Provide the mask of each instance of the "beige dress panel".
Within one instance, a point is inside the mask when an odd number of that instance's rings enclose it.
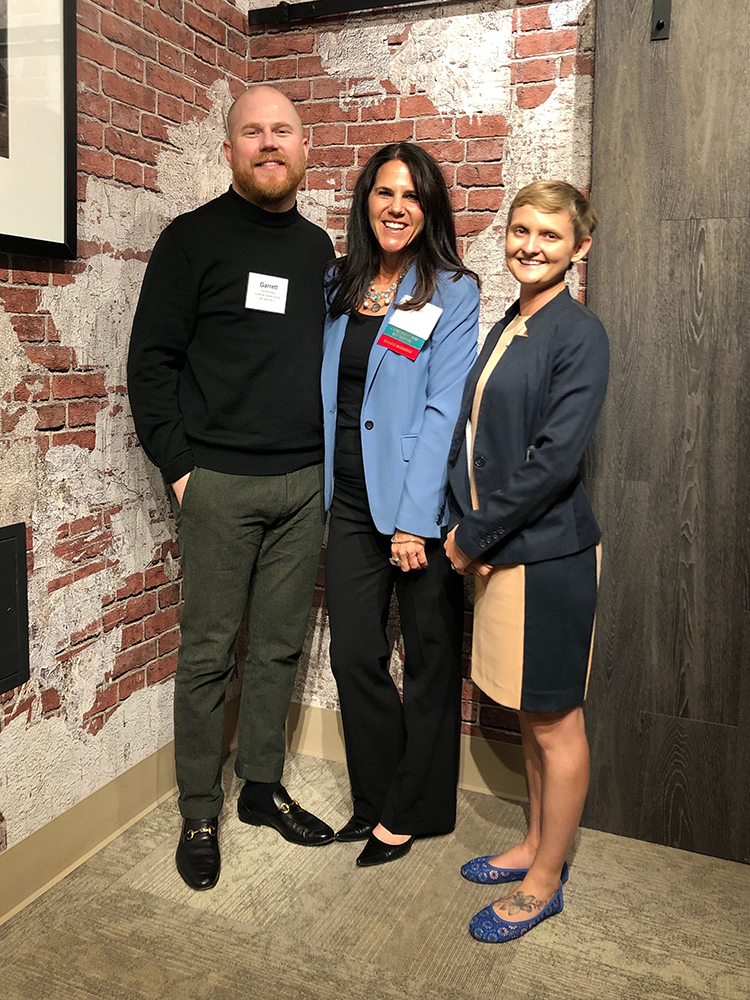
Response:
[[[521,564],[495,567],[488,577],[475,577],[475,592],[471,676],[472,681],[485,693],[495,701],[511,708],[520,708],[523,677],[524,630],[525,614],[525,567]],[[514,336],[528,336],[524,318],[518,315],[505,329],[489,358],[477,383],[470,419],[467,423],[467,450],[472,506],[475,511],[479,506],[473,463],[474,438],[484,389],[492,373]]]
[[[496,566],[488,577],[475,577],[475,596],[471,670],[471,679],[480,689],[497,703],[512,709],[520,709],[523,683],[525,618],[525,565]]]
[[[594,643],[596,627],[596,616],[595,614],[592,630],[587,669],[584,699],[587,696],[591,672],[591,668],[593,657]],[[596,565],[597,591],[599,586],[601,574],[602,552],[602,545],[600,541],[596,547]]]

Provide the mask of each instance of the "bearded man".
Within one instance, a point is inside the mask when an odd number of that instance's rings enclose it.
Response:
[[[224,799],[221,776],[225,690],[232,671],[234,644],[246,604],[249,608],[249,644],[238,726],[237,775],[245,780],[237,807],[242,822],[273,827],[290,842],[319,846],[333,841],[333,829],[295,803],[281,784],[285,750],[285,723],[306,628],[323,531],[322,483],[323,429],[319,387],[324,313],[323,277],[335,254],[328,235],[298,214],[295,197],[305,174],[308,146],[298,114],[289,99],[270,86],[249,88],[230,108],[223,151],[232,172],[232,187],[217,199],[175,219],[160,236],[147,268],[134,321],[128,364],[129,395],[140,444],[172,489],[181,550],[184,601],[174,703],[176,767],[183,827],[176,855],[177,871],[193,890],[214,887],[220,875],[218,821]]]

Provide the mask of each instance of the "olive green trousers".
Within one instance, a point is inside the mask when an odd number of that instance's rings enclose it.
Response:
[[[323,534],[322,464],[284,475],[257,477],[228,475],[198,468],[191,472],[177,516],[183,577],[184,601],[174,701],[175,751],[180,813],[187,819],[215,818],[220,812],[224,801],[221,778],[225,691],[234,665],[233,648],[247,603],[249,612],[249,642],[238,724],[238,752],[235,767],[237,776],[255,781],[276,781],[282,776],[285,752],[285,723],[306,630]]]

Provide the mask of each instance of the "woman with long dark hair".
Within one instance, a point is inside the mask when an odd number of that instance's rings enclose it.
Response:
[[[331,664],[338,686],[353,801],[353,816],[336,837],[341,841],[367,840],[356,864],[366,867],[394,860],[408,853],[415,836],[447,833],[454,827],[458,768],[463,607],[462,580],[452,573],[440,540],[446,520],[447,456],[466,377],[476,358],[479,303],[478,279],[458,258],[449,196],[439,165],[414,143],[387,145],[372,156],[357,181],[348,226],[348,253],[330,269],[322,380],[326,449],[326,503],[331,511],[326,567],[326,592],[331,634]],[[393,588],[398,599],[405,655],[402,703],[388,668],[390,649],[386,627]]]

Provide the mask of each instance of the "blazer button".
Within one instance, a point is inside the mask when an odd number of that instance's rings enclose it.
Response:
[[[370,430],[374,427],[374,424],[372,420],[367,420],[365,423],[365,429]]]
[[[474,465],[476,468],[480,468],[484,467],[485,463],[485,459],[481,456],[477,456],[474,460]]]
[[[495,529],[492,533],[492,538],[495,539],[499,537],[500,532],[496,530]]]
[[[487,541],[483,538],[479,540],[480,547],[482,548],[486,547]]]

